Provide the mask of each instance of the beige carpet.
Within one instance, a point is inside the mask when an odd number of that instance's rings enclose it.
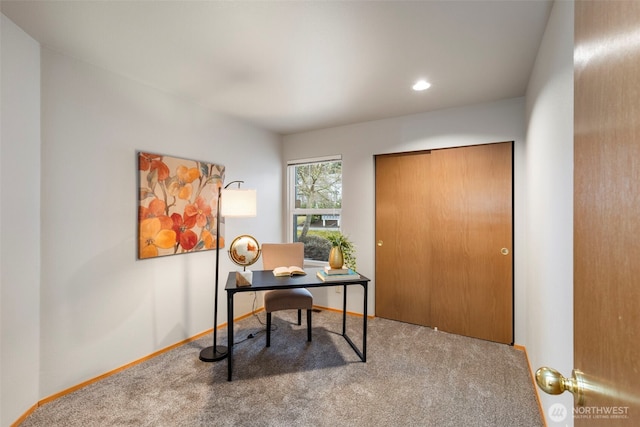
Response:
[[[543,426],[524,353],[509,346],[438,332],[428,328],[377,318],[369,321],[367,363],[362,363],[340,334],[342,315],[326,311],[314,312],[313,343],[307,343],[305,325],[294,325],[295,311],[274,313],[274,324],[278,329],[272,333],[272,346],[266,350],[263,325],[265,313],[242,320],[235,325],[236,342],[243,340],[234,347],[234,382],[227,382],[227,362],[204,363],[198,360],[199,350],[212,344],[210,336],[177,348],[40,407],[23,422],[23,426],[336,426]],[[348,316],[348,332],[356,344],[361,344],[361,318]],[[226,343],[226,331],[222,330],[219,336],[220,343]],[[255,338],[245,339],[250,334],[258,334]]]

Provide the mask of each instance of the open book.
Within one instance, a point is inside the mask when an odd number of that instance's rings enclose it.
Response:
[[[273,274],[277,277],[282,276],[305,275],[306,275],[306,273],[301,267],[295,266],[290,266],[288,267],[277,267],[273,269]]]

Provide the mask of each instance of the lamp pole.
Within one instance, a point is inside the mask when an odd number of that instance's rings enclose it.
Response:
[[[216,262],[215,279],[214,302],[214,314],[213,337],[213,345],[205,348],[201,350],[199,357],[200,360],[206,362],[213,362],[225,359],[228,355],[228,348],[225,346],[217,346],[217,323],[218,301],[219,275],[220,230],[221,224],[221,209],[222,187],[219,187],[217,203],[216,243]],[[227,189],[231,184],[238,183],[238,189],[243,181],[230,181],[223,189]]]

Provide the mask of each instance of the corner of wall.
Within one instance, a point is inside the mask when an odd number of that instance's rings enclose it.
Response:
[[[9,425],[31,408],[37,400],[39,391],[40,339],[40,148],[40,45],[5,16],[1,15],[0,32],[1,72],[0,97],[1,101],[0,170],[0,283],[0,379],[0,425]],[[20,184],[16,186],[16,179],[20,179]]]

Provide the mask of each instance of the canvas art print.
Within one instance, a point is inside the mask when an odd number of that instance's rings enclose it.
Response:
[[[138,258],[142,259],[214,249],[216,245],[217,209],[217,198],[224,179],[224,166],[215,164],[143,152],[138,152],[139,185],[138,230],[139,237]],[[220,248],[225,245],[220,231]]]

